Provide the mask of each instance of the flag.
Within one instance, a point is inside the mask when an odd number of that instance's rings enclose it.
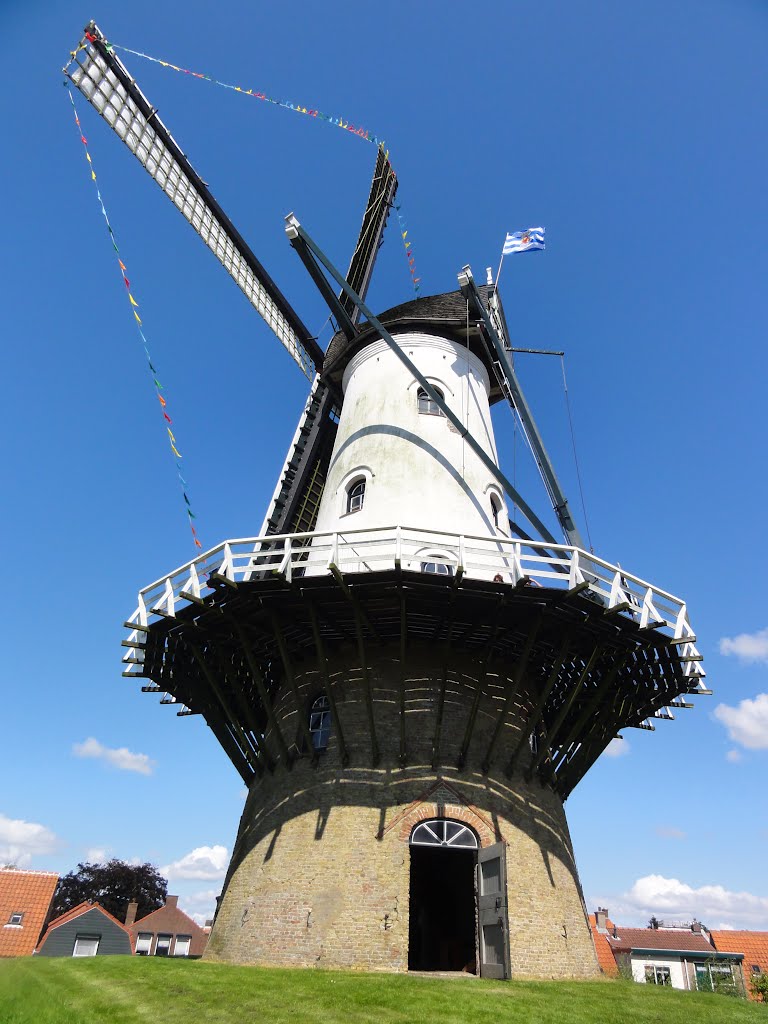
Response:
[[[545,229],[542,227],[534,227],[524,231],[513,233],[507,233],[502,255],[507,255],[512,253],[545,248],[544,235]]]

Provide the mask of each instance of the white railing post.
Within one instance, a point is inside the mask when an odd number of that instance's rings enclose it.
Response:
[[[580,557],[578,549],[574,549],[572,553],[569,576],[569,590],[573,590],[582,588],[586,581],[580,566]]]
[[[398,571],[401,567],[402,557],[402,530],[400,525],[397,525],[395,532],[395,567]]]
[[[513,542],[513,546],[511,558],[510,573],[513,585],[517,586],[526,578],[522,568],[521,555],[521,546],[520,542]]]
[[[463,576],[465,571],[466,561],[465,539],[464,535],[459,535],[459,564],[457,568],[457,575]]]
[[[338,533],[334,532],[332,536],[331,550],[330,559],[329,557],[327,568],[332,571],[334,569],[338,570]]]
[[[291,582],[292,576],[292,539],[289,535],[284,542],[284,552],[282,560],[278,569],[278,572],[283,575],[288,582]]]

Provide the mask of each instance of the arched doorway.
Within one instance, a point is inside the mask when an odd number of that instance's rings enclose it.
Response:
[[[409,970],[477,972],[476,935],[475,865],[477,860],[478,840],[475,832],[463,823],[446,819],[431,819],[417,824],[410,836],[410,865]]]

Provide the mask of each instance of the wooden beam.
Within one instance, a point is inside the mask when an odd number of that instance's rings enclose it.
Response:
[[[314,746],[308,723],[306,711],[300,698],[293,669],[279,622],[275,615],[271,615],[270,620],[285,674],[292,692],[295,708],[299,719],[300,729],[306,746],[307,752],[311,755],[313,763],[317,765],[318,753]]]
[[[275,765],[275,760],[268,748],[261,728],[245,695],[242,691],[242,687],[236,682],[230,682],[230,688],[252,735],[260,760],[263,758],[265,768],[273,773]],[[224,679],[229,682],[228,668],[218,644],[212,645],[219,668]]]
[[[189,648],[208,684],[218,701],[224,713],[228,726],[240,745],[247,760],[256,773],[262,774],[264,769],[259,762],[259,754],[254,745],[243,729],[228,703],[221,688],[216,680],[200,650],[196,644],[187,640]]]
[[[276,717],[270,696],[267,691],[263,676],[254,656],[250,643],[243,628],[239,622],[233,619],[232,621],[254,682],[265,710],[269,724],[287,768],[292,767],[292,760],[279,723]]]
[[[371,742],[372,763],[374,767],[378,765],[380,754],[376,735],[373,704],[371,685],[368,671],[362,624],[363,616],[357,600],[353,594],[352,601],[355,620],[359,656],[361,667]]]
[[[494,731],[481,766],[484,774],[490,770],[491,759],[503,725],[507,712],[516,696],[532,650],[544,617],[542,612],[538,616],[530,627],[520,656],[517,662],[511,684],[508,684],[503,707],[499,712]]]
[[[541,717],[545,703],[558,677],[568,652],[575,626],[571,624],[565,629],[546,682],[539,695],[537,702],[529,716],[526,724],[523,729],[518,743],[511,756],[506,769],[506,774],[511,775],[515,769],[517,761],[523,749],[528,742]]]
[[[599,704],[612,685],[629,658],[629,651],[621,657],[617,658],[612,667],[608,670],[600,683],[596,686],[592,696],[575,722],[558,752],[558,763],[553,765],[550,781],[559,781],[559,772],[576,737],[583,733],[585,727],[594,714]]]
[[[502,594],[497,601],[494,613],[493,627],[491,637],[486,645],[479,672],[474,697],[470,710],[457,762],[457,768],[461,771],[465,765],[480,703],[490,661],[494,653],[494,646],[499,630],[499,619],[501,610],[506,603],[506,597]]]
[[[448,619],[448,627],[446,639],[443,646],[443,652],[441,678],[432,748],[432,766],[435,770],[440,762],[440,747],[443,717],[451,647],[451,637],[453,625],[453,618]]]
[[[603,642],[598,642],[583,667],[555,719],[550,729],[546,746],[542,745],[526,776],[529,781],[546,757],[551,759],[551,753],[555,746],[559,732],[576,698],[581,691],[584,681],[592,670],[603,649]]]
[[[320,632],[318,616],[315,606],[310,603],[308,607],[312,628],[319,670],[323,681],[325,694],[328,698],[339,746],[342,764],[345,768],[349,763],[349,754],[345,742],[342,727],[328,668],[322,636]]]
[[[406,658],[407,636],[407,615],[406,600],[401,581],[400,588],[400,654],[399,677],[399,763],[401,767],[405,767],[407,760],[406,731]]]

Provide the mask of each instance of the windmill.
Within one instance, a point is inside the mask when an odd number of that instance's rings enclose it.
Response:
[[[455,291],[411,300],[377,315],[364,302],[398,180],[380,149],[360,234],[346,277],[338,271],[295,216],[286,218],[286,233],[339,327],[323,352],[214,198],[93,22],[66,74],[178,207],[313,384],[259,536],[224,542],[144,588],[128,627],[123,673],[186,714],[201,714],[250,790],[206,956],[236,962],[407,970],[476,970],[489,978],[516,975],[590,976],[598,971],[562,803],[621,728],[650,728],[704,689],[700,657],[684,601],[586,551],[516,373],[500,296],[494,286],[477,286],[469,267],[462,268]],[[524,430],[566,542],[558,541],[498,465],[490,407],[506,401]],[[512,524],[505,510],[508,498],[523,512],[530,529]]]

